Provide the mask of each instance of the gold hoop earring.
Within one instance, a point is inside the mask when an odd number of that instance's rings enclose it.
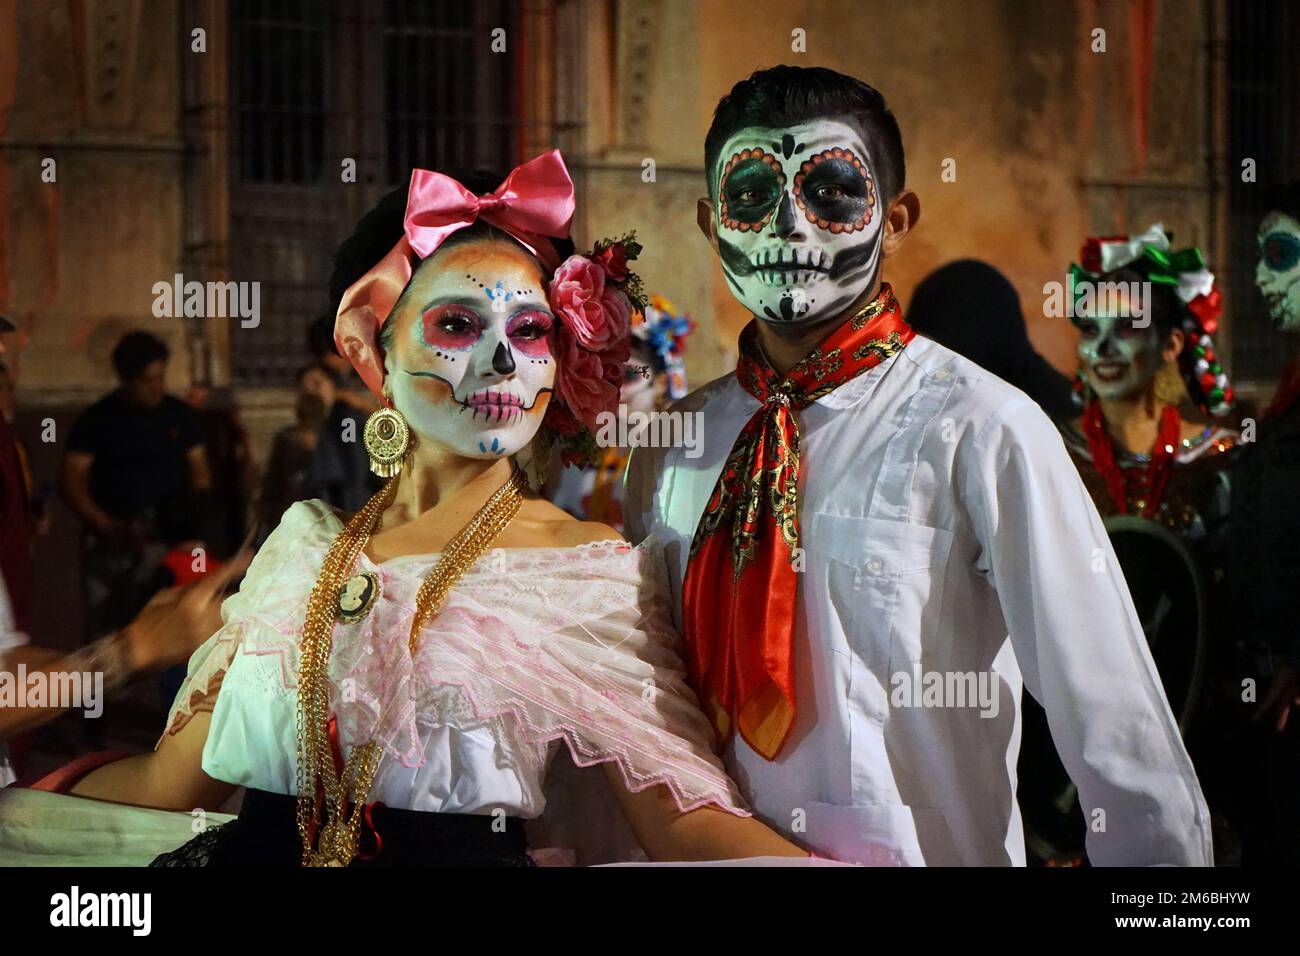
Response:
[[[363,441],[369,457],[370,470],[378,476],[386,478],[399,474],[405,459],[411,447],[411,433],[405,418],[395,409],[381,408],[368,416],[363,433]]]

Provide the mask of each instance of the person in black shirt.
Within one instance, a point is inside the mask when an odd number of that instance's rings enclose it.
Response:
[[[164,391],[168,351],[162,340],[142,331],[125,335],[113,351],[113,363],[121,383],[119,388],[84,411],[73,424],[62,468],[61,490],[66,503],[84,522],[83,575],[87,637],[92,639],[125,626],[151,597],[153,574],[166,549],[162,529],[185,522],[199,512],[211,486],[201,418],[195,410]]]

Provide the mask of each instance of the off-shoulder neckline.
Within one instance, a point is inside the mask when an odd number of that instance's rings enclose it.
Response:
[[[631,551],[646,551],[654,536],[650,535],[638,545],[621,538],[608,538],[565,547],[557,546],[542,546],[495,548],[488,550],[512,553],[537,553],[548,552],[563,553],[617,549]],[[318,520],[327,530],[327,534],[332,536],[345,526],[336,509],[319,499],[301,502],[309,507],[314,505],[319,514]],[[440,550],[397,556],[380,561],[375,560],[363,549],[360,557],[372,567],[383,568],[396,563],[412,561],[428,561],[439,557],[444,553]]]
[[[613,548],[630,551],[644,550],[645,542],[637,546],[623,539],[605,539],[600,541],[590,542],[566,547],[552,546],[512,547],[491,548],[488,553],[495,551],[510,553],[530,553],[549,552],[566,553],[576,551],[592,551]],[[443,551],[435,551],[395,556],[378,562],[363,549],[361,556],[365,562],[374,567],[381,568],[409,561],[427,562],[442,555]]]

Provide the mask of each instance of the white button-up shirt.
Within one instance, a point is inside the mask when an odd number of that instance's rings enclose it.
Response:
[[[798,490],[801,556],[794,638],[797,717],[782,752],[769,763],[737,737],[725,753],[729,769],[762,820],[823,855],[860,863],[1004,865],[1026,861],[1016,788],[1021,682],[1045,706],[1057,748],[1076,786],[1089,826],[1087,849],[1095,865],[1211,864],[1209,815],[1106,533],[1054,427],[1032,399],[931,339],[917,337],[905,350],[796,413],[801,425],[801,473]],[[682,580],[693,534],[733,442],[759,404],[730,374],[683,399],[673,410],[702,413],[698,448],[638,448],[628,476],[627,524],[634,541],[653,531],[664,540],[679,625]]]

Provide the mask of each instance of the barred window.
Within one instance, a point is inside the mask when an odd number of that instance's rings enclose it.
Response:
[[[480,0],[466,4],[403,0],[238,0],[230,7],[229,81],[231,121],[230,190],[230,278],[261,283],[261,325],[255,330],[231,330],[231,381],[244,385],[283,385],[308,358],[307,331],[328,308],[328,280],[335,248],[382,193],[408,179],[410,168],[510,168],[521,159],[525,124],[518,108],[520,17],[549,17],[548,3],[534,1],[521,13],[519,0]],[[504,52],[493,52],[493,30],[503,29]],[[356,182],[343,182],[344,163],[355,166]]]
[[[1254,283],[1257,263],[1256,234],[1263,216],[1272,208],[1281,208],[1300,216],[1300,35],[1300,8],[1288,0],[1256,0],[1250,3],[1229,3],[1227,180],[1229,184],[1229,277],[1227,294],[1232,305],[1231,323],[1233,376],[1240,384],[1273,382],[1287,357],[1280,336],[1271,326],[1266,307]],[[1254,161],[1255,182],[1243,181],[1243,160]]]

